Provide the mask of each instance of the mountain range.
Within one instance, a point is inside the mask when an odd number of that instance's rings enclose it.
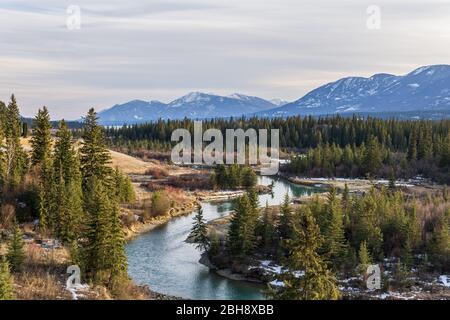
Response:
[[[100,123],[104,125],[116,125],[141,123],[161,119],[177,119],[190,118],[197,119],[214,118],[238,116],[260,112],[275,108],[278,105],[269,101],[256,97],[248,96],[240,94],[235,94],[228,96],[222,96],[197,92],[192,92],[167,104],[159,101],[152,101],[148,102],[140,100],[134,100],[124,104],[116,105],[109,109],[102,111],[98,114]]]
[[[99,112],[100,122],[105,125],[111,125],[139,123],[160,119],[170,119],[193,118],[197,119],[238,116],[281,117],[297,115],[312,115],[316,116],[338,114],[346,115],[359,114],[372,114],[376,116],[392,116],[414,118],[440,118],[450,116],[450,65],[434,65],[419,68],[403,76],[382,73],[374,75],[368,78],[360,77],[348,77],[326,84],[315,89],[296,101],[289,103],[280,99],[268,101],[260,98],[237,94],[225,97],[216,95],[194,92],[167,104],[157,101],[148,102],[136,100]]]

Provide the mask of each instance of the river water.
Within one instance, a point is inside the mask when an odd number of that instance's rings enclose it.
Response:
[[[146,284],[154,291],[187,299],[212,300],[233,300],[237,299],[250,300],[264,299],[263,286],[246,282],[229,280],[219,276],[198,262],[200,254],[192,244],[184,243],[192,227],[194,212],[190,215],[176,218],[148,233],[138,236],[127,244],[126,248],[129,266],[129,275],[137,284]],[[274,182],[273,195],[259,195],[259,204],[265,207],[266,201],[271,205],[281,204],[287,192],[291,198],[311,194],[319,191],[319,189],[295,185],[284,180],[267,177],[259,177],[259,184],[268,185]],[[208,221],[223,217],[229,214],[232,207],[232,200],[220,203],[202,203],[204,218]]]

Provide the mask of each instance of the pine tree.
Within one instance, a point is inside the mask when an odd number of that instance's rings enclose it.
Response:
[[[341,202],[337,197],[336,191],[333,187],[330,191],[328,195],[327,208],[328,213],[329,221],[326,231],[325,249],[335,268],[339,268],[345,263],[345,259],[347,251],[347,243],[345,238],[343,220],[343,215],[342,211]]]
[[[60,122],[56,138],[52,169],[53,169],[52,187],[53,204],[51,207],[51,216],[57,220],[55,224],[56,232],[64,242],[70,243],[78,237],[84,218],[83,209],[80,164],[78,155],[72,143],[72,134],[68,128],[64,120]]]
[[[290,195],[286,194],[283,202],[280,209],[280,213],[279,234],[282,240],[283,239],[287,239],[291,238],[292,232],[292,210],[290,206],[290,201],[289,196]]]
[[[367,147],[364,156],[364,169],[366,174],[371,175],[375,175],[378,171],[382,164],[382,152],[378,140],[375,136],[371,136],[368,141]]]
[[[266,252],[270,253],[273,248],[275,245],[275,241],[277,238],[275,221],[272,208],[270,208],[267,202],[264,211],[263,209],[262,226],[262,241],[264,248]]]
[[[55,205],[59,202],[55,202],[55,187],[53,179],[53,169],[50,157],[46,157],[40,162],[39,175],[39,187],[38,191],[39,201],[39,213],[40,225],[41,231],[46,232],[56,232],[58,224],[58,212],[55,212]]]
[[[247,194],[245,194],[237,200],[235,209],[232,217],[228,234],[228,240],[227,245],[230,252],[235,255],[246,255],[252,252],[256,244],[255,233],[255,224],[251,222],[251,218],[254,214],[254,210]]]
[[[93,177],[103,182],[108,184],[112,174],[112,170],[108,165],[111,160],[111,156],[106,147],[104,133],[102,128],[98,123],[97,115],[94,109],[90,109],[84,121],[83,137],[83,143],[80,150],[81,154],[81,169],[83,181],[83,185],[86,186],[89,182],[90,178]]]
[[[0,300],[13,300],[14,298],[13,287],[13,283],[9,268],[9,265],[5,257],[1,257],[0,260]]]
[[[350,201],[351,201],[350,196],[350,192],[347,183],[345,183],[344,192],[343,190],[342,199],[342,205],[344,217],[344,222],[343,220],[344,226],[345,228],[349,227],[350,221],[349,209],[351,204]]]
[[[8,247],[8,251],[6,256],[12,271],[17,272],[21,270],[25,258],[23,236],[21,231],[17,222],[16,222],[14,226],[12,238],[10,243]]]
[[[82,244],[83,264],[86,269],[85,271],[88,277],[98,283],[103,283],[109,280],[110,262],[110,247],[111,231],[110,217],[112,210],[111,202],[108,196],[108,193],[103,184],[96,177],[91,177],[88,188],[90,192],[85,194],[84,199],[84,206],[88,221],[85,232],[85,240]]]
[[[109,166],[111,156],[106,147],[103,129],[98,125],[96,112],[91,108],[85,120],[83,135],[83,144],[81,148],[81,163],[84,209],[88,222],[85,233],[85,240],[82,250],[83,261],[88,277],[97,282],[107,283],[109,287],[114,287],[121,282],[126,280],[127,263],[124,248],[124,237],[120,217],[120,210],[118,205],[119,197],[118,191],[114,182],[114,172]]]
[[[203,217],[203,210],[200,208],[194,218],[194,221],[192,229],[190,233],[189,238],[192,242],[196,244],[196,249],[203,251],[208,251],[210,245],[210,241],[208,237],[208,229],[205,221]]]
[[[33,130],[33,135],[31,139],[32,152],[31,161],[32,165],[36,165],[41,163],[46,160],[50,157],[51,147],[51,129],[50,116],[48,111],[46,107],[43,107],[43,110],[39,109],[36,117],[34,121],[35,122],[35,126]]]
[[[417,160],[417,140],[416,131],[414,127],[411,132],[409,137],[409,141],[408,152],[407,157],[409,161],[416,160]]]
[[[27,157],[20,143],[21,131],[21,118],[15,97],[12,94],[11,101],[8,105],[6,112],[7,120],[5,127],[5,135],[6,139],[5,148],[5,167],[4,180],[9,188],[15,189],[19,185],[23,178],[27,168]]]
[[[113,204],[112,213],[110,216],[110,227],[109,252],[109,266],[110,270],[109,287],[114,290],[118,284],[119,285],[125,281],[127,281],[127,270],[128,266],[125,251],[125,239],[124,235],[123,226],[120,217],[120,209],[116,200]]]
[[[318,252],[324,241],[319,229],[311,212],[308,208],[299,209],[297,213],[299,218],[293,226],[293,237],[287,241],[287,247],[289,252],[289,256],[284,266],[286,271],[281,276],[284,286],[277,291],[271,292],[270,297],[283,300],[332,300],[340,298],[340,294],[336,284],[336,280],[331,271],[327,269],[326,263],[323,261]]]
[[[424,159],[426,160],[431,158],[433,154],[433,145],[431,128],[427,125],[423,125],[420,132],[419,141],[418,139],[417,155],[418,159]]]
[[[372,258],[371,257],[365,241],[362,241],[360,245],[358,254],[359,260],[359,269],[360,273],[364,276],[366,275],[367,269],[372,262]]]

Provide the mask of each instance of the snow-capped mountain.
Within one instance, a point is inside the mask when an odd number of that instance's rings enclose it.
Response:
[[[322,86],[310,92],[295,102],[287,103],[279,98],[269,101],[256,97],[248,96],[236,93],[228,96],[222,96],[197,92],[190,93],[167,104],[157,101],[148,102],[140,100],[136,100],[110,108],[99,113],[100,123],[107,125],[115,125],[141,123],[160,119],[179,119],[188,118],[197,119],[256,115],[262,117],[281,117],[295,115],[300,115],[363,114],[371,113],[377,116],[392,115],[410,118],[419,118],[423,117],[434,118],[450,117],[450,65],[433,65],[419,68],[403,76],[399,76],[388,74],[376,74],[369,78],[359,77],[348,77]]]
[[[182,119],[186,117],[195,119],[224,117],[241,116],[247,114],[251,114],[274,108],[276,105],[270,102],[260,98],[239,94],[235,94],[228,96],[222,96],[197,92],[192,92],[167,104],[157,101],[148,102],[140,100],[131,101],[124,104],[116,105],[109,109],[99,112],[99,122],[104,125],[116,125],[141,123],[161,119]]]
[[[258,115],[270,117],[296,115],[320,115],[342,113],[364,113],[421,112],[437,112],[450,110],[450,65],[433,65],[419,68],[403,76],[397,76],[389,74],[377,74],[369,78],[357,77],[347,77],[320,87],[312,91],[296,101],[268,111],[259,112]]]
[[[274,98],[276,99],[271,99],[270,102],[279,107],[285,105],[289,103],[288,101],[278,98]]]
[[[134,100],[123,104],[119,104],[98,113],[99,118],[99,122],[104,125],[120,125],[126,123],[139,123],[148,121],[153,115],[158,113],[165,108],[166,104],[159,101],[152,101],[148,102],[140,100]]]

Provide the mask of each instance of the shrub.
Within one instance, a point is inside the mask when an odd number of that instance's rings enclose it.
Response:
[[[153,216],[159,216],[167,214],[167,213],[170,208],[170,200],[166,194],[165,196],[165,193],[161,191],[157,191],[153,193],[151,200],[151,212]]]

